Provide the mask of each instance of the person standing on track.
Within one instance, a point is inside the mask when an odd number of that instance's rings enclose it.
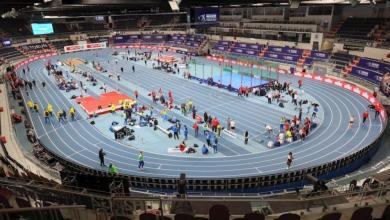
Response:
[[[194,105],[192,108],[192,118],[195,119],[196,119],[196,115],[197,111]]]
[[[157,99],[156,98],[156,92],[153,90],[151,93],[153,103],[156,104]]]
[[[287,169],[291,169],[290,168],[294,159],[292,152],[289,152],[287,159]]]
[[[362,118],[363,118],[362,123],[363,127],[365,124],[365,122],[369,116],[369,114],[367,110],[363,113]]]
[[[70,106],[69,113],[72,121],[76,120],[75,119],[75,110],[73,106],[71,108]]]
[[[34,103],[33,108],[35,112],[39,112],[39,107],[37,103]]]
[[[204,112],[203,117],[204,115],[203,119],[205,124],[207,124],[208,120],[208,116],[207,112]]]
[[[184,140],[187,140],[188,138],[188,129],[186,125],[184,125]]]
[[[136,98],[137,100],[139,95],[137,90],[135,90],[134,93],[135,98]]]
[[[193,125],[194,133],[195,133],[195,137],[197,137],[199,133],[199,127],[196,121]]]
[[[104,162],[104,157],[106,154],[103,150],[103,148],[101,148],[98,153],[100,162],[100,166],[106,166]]]
[[[376,104],[375,107],[375,117],[376,119],[379,115],[381,110],[381,108],[379,104]]]
[[[106,84],[103,84],[102,88],[105,94],[107,92],[107,88]]]
[[[350,117],[349,124],[348,128],[351,129],[355,120],[354,115],[353,115]]]
[[[234,134],[235,130],[235,121],[231,119],[230,122],[230,129]]]
[[[135,73],[135,68],[133,64],[132,67],[132,72]]]
[[[53,108],[51,104],[50,103],[48,104],[46,109],[50,116],[53,116]]]
[[[50,122],[50,115],[48,111],[46,109],[44,112],[45,124],[51,123]]]
[[[216,137],[214,137],[214,139],[213,146],[212,144],[214,154],[218,152],[218,138]]]
[[[177,139],[178,141],[179,137],[178,132],[179,129],[177,125],[178,124],[172,126],[173,135],[174,139]]]
[[[246,130],[244,134],[244,142],[246,146],[248,144],[249,136],[249,132]]]
[[[142,151],[141,150],[138,156],[138,161],[139,163],[138,168],[142,170],[143,170],[144,164],[144,156]]]
[[[302,88],[303,82],[300,78],[298,81],[298,86],[300,90],[301,86]]]
[[[207,131],[206,136],[206,140],[208,147],[211,147],[211,131]]]

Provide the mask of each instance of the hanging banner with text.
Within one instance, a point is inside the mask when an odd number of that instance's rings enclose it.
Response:
[[[64,49],[65,52],[72,52],[88,50],[99,49],[105,48],[107,47],[107,43],[105,42],[100,42],[98,43],[91,43],[76,45],[65,46]]]

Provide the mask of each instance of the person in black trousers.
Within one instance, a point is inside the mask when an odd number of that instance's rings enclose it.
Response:
[[[102,147],[99,151],[100,166],[106,166],[104,162],[104,157],[106,153],[102,150],[104,149]]]
[[[247,130],[246,130],[244,134],[244,141],[245,145],[248,144],[249,136],[249,134]]]

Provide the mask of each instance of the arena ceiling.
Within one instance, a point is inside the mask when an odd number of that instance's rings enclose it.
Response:
[[[173,11],[169,2],[177,1],[179,4],[180,11],[184,11],[188,8],[200,6],[250,7],[285,6],[291,5],[292,8],[301,5],[336,4],[350,4],[355,5],[359,2],[362,4],[369,4],[385,2],[387,0],[0,0],[0,11],[10,10],[11,8],[22,9],[22,13],[26,14],[33,13],[37,14],[41,13],[50,15],[55,14],[76,16],[85,13],[86,15],[95,13],[100,14],[130,14],[136,12],[171,12]]]

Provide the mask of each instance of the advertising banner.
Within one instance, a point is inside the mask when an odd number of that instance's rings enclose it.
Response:
[[[380,84],[382,80],[383,74],[375,71],[372,71],[370,70],[357,67],[352,67],[351,73],[350,74],[354,76],[358,77],[378,85]]]
[[[302,54],[303,50],[301,49],[296,49],[288,47],[269,46],[268,47],[268,51],[278,53],[290,54],[291,55],[300,56]]]
[[[324,52],[315,51],[311,51],[311,57],[314,59],[320,59],[325,60],[329,58],[329,54]]]
[[[365,58],[361,58],[359,61],[358,65],[365,68],[377,71],[377,72],[384,73],[390,72],[390,64],[386,63],[379,62],[376,60],[369,59]]]
[[[118,36],[114,36],[113,39],[114,44],[120,44],[133,43],[138,40],[138,35],[122,35]]]
[[[252,55],[257,56],[259,53],[259,51],[254,50],[250,49],[238,48],[232,48],[232,51],[230,52],[236,53],[248,55]]]
[[[106,48],[107,46],[106,42],[102,42],[98,43],[91,43],[87,44],[75,45],[65,46],[64,49],[65,52],[73,52],[87,50],[95,49],[99,49]]]
[[[275,60],[291,62],[297,62],[299,58],[298,56],[290,55],[277,54],[275,53],[266,52],[264,55],[265,58],[269,58]]]

